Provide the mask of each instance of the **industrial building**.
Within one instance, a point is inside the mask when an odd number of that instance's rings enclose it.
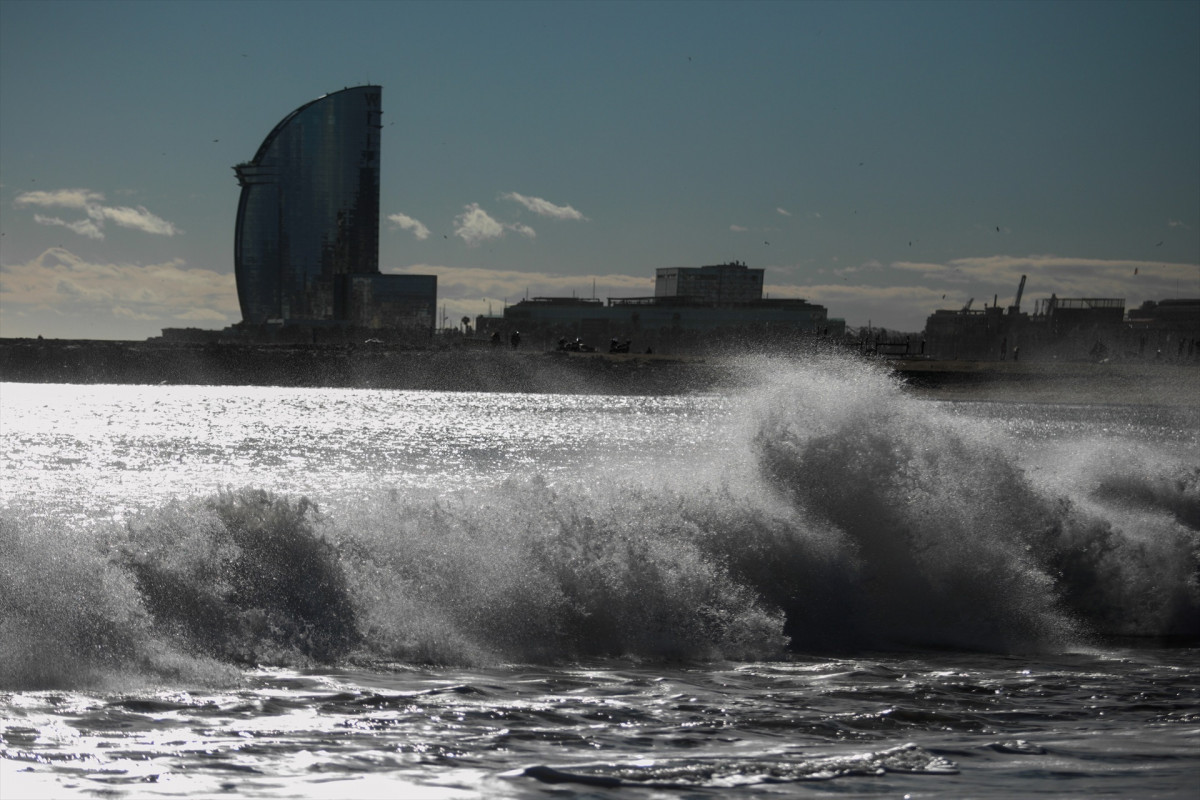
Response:
[[[505,309],[502,317],[478,317],[475,326],[481,335],[520,333],[521,340],[536,348],[553,349],[561,340],[577,340],[599,349],[607,349],[612,341],[630,344],[632,351],[686,352],[723,344],[783,344],[803,337],[844,335],[845,320],[829,318],[825,307],[800,299],[771,299],[763,297],[763,269],[751,269],[741,262],[691,268],[675,267],[656,270],[655,296],[599,299],[568,297],[536,297],[523,300]]]
[[[340,329],[407,330],[432,335],[436,304],[436,275],[400,276],[380,274],[379,256],[381,86],[369,85],[340,90],[309,102],[289,114],[270,131],[251,160],[234,167],[241,189],[235,232],[235,273],[244,329],[292,328],[330,336]]]
[[[1147,302],[1127,315],[1124,298],[1061,298],[1056,295],[1035,302],[1033,314],[1021,312],[1020,306],[1026,280],[1023,275],[1013,304],[1004,309],[994,297],[992,305],[972,310],[973,299],[960,310],[938,310],[926,320],[922,350],[925,356],[940,360],[988,361],[1019,360],[1125,360],[1130,359],[1193,360],[1200,355],[1200,300],[1180,299]]]

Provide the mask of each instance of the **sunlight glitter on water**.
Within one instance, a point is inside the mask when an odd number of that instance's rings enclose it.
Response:
[[[3,462],[6,473],[23,477],[0,485],[0,501],[28,493],[33,481],[42,497],[65,497],[81,504],[95,498],[127,508],[133,503],[149,505],[173,496],[207,493],[224,486],[255,485],[283,492],[305,494],[321,502],[387,486],[447,491],[519,474],[551,476],[604,462],[625,466],[700,445],[714,431],[692,412],[703,411],[708,420],[721,411],[717,398],[491,395],[363,390],[299,390],[264,387],[153,387],[8,384],[4,388]]]
[[[782,780],[851,795],[1008,797],[1033,792],[1191,797],[1199,691],[1195,650],[1079,648],[1091,632],[1186,634],[1195,626],[1195,511],[1200,508],[1200,466],[1190,445],[1200,428],[1182,411],[923,402],[904,397],[886,377],[854,370],[792,368],[770,371],[760,388],[737,397],[632,398],[176,387],[4,387],[0,526],[0,760],[9,786],[40,785],[39,794],[357,796],[369,791],[440,797],[533,797],[595,793],[610,785],[637,800],[688,791],[776,797]]]

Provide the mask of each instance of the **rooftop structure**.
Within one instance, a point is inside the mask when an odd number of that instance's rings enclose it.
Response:
[[[760,301],[763,295],[764,269],[749,269],[744,263],[732,262],[731,263],[696,267],[680,267],[660,268],[656,270],[655,298],[687,298],[695,302],[706,303],[717,305]]]

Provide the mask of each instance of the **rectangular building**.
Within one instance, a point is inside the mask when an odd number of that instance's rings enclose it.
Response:
[[[432,336],[436,317],[437,276],[431,275],[348,274],[340,277],[338,284],[337,303],[338,318],[356,327],[371,329],[404,329],[424,332]]]
[[[765,270],[748,268],[744,263],[732,262],[731,263],[698,267],[680,267],[660,268],[656,270],[655,298],[686,298],[695,302],[717,305],[756,302],[762,299]]]

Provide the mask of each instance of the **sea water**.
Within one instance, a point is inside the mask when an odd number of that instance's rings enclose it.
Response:
[[[0,385],[0,797],[522,797],[1035,796],[1195,797],[1200,784],[1200,412],[1197,408],[921,401],[881,370],[833,360],[764,362],[744,392],[651,397],[411,392],[253,387]]]

